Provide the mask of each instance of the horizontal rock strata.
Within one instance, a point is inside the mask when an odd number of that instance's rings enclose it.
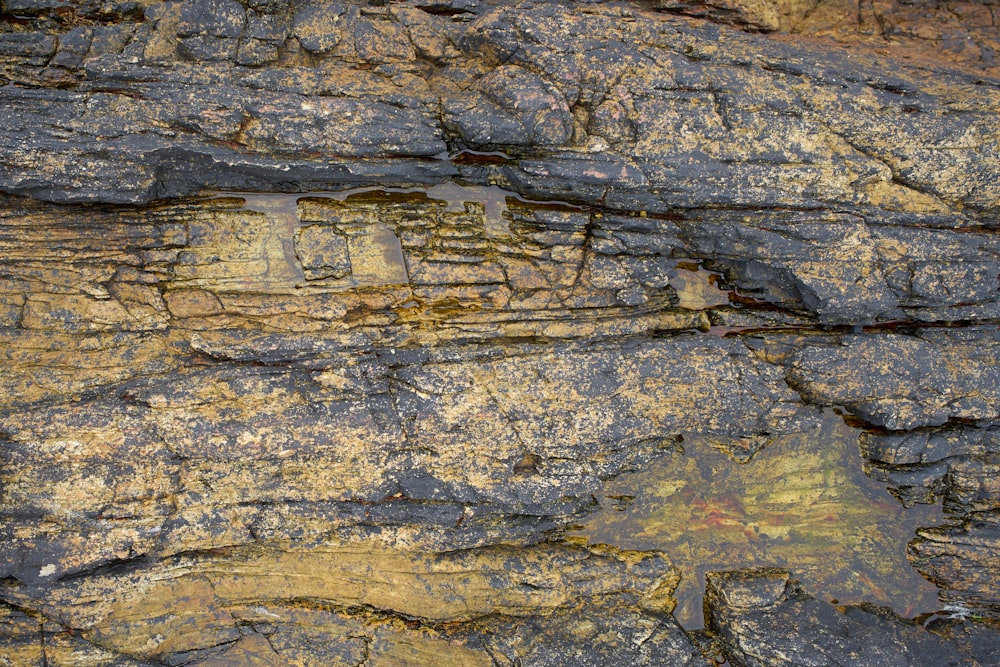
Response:
[[[941,664],[991,664],[997,643],[1000,410],[999,81],[990,55],[998,33],[979,3],[881,3],[846,17],[847,3],[663,2],[509,3],[469,0],[392,3],[205,0],[119,4],[7,0],[0,14],[0,657],[14,664],[703,664],[715,654],[738,664],[838,664],[863,654],[874,664],[919,664],[920,656],[941,656]],[[908,549],[913,566],[939,587],[944,613],[924,626],[872,608],[837,608],[807,597],[780,571],[710,575],[705,632],[687,634],[671,616],[679,574],[668,554],[588,544],[569,536],[610,480],[680,450],[691,435],[745,462],[776,438],[801,431],[832,407],[859,430],[867,471],[906,504],[943,502],[945,521],[920,530]]]

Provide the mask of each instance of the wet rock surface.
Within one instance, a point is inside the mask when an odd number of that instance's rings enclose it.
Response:
[[[484,0],[409,3],[204,0],[160,3],[8,2],[0,10],[0,659],[22,665],[267,664],[712,664],[995,664],[999,650],[1000,404],[999,78],[994,8],[984,3],[608,2],[506,4]],[[829,604],[804,593],[785,570],[745,570],[739,555],[707,579],[705,630],[689,634],[673,618],[683,559],[665,550],[592,543],[575,532],[610,499],[624,505],[646,491],[627,487],[651,470],[680,469],[696,442],[727,455],[698,484],[816,427],[833,410],[856,430],[866,473],[894,493],[901,507],[941,502],[945,518],[912,534],[907,559],[939,592],[941,610],[916,622],[874,606]],[[703,529],[740,525],[745,508],[729,505],[722,514],[705,505],[690,514]],[[810,476],[839,484],[829,458],[814,470],[788,471],[790,489],[808,489]],[[770,531],[781,534],[782,512],[769,510]]]
[[[806,595],[784,570],[760,569],[709,574],[706,593],[707,626],[722,645],[725,654],[739,665],[836,665],[855,664],[878,665],[953,665],[990,664],[997,648],[978,643],[973,649],[951,643],[921,626],[902,621],[886,609],[866,606],[839,608]]]

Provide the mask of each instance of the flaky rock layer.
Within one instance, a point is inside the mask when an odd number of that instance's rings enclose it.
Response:
[[[863,653],[874,664],[915,664],[931,653],[945,664],[989,664],[996,652],[1000,423],[1000,130],[1000,86],[992,53],[1000,44],[989,3],[617,2],[312,2],[211,0],[121,3],[8,0],[0,6],[0,658],[14,664],[536,664],[704,664],[715,655],[739,664],[834,664]],[[870,607],[838,608],[812,598],[777,569],[709,575],[705,632],[686,633],[671,615],[680,576],[669,554],[588,543],[573,532],[597,507],[610,481],[704,443],[746,463],[771,442],[810,429],[833,408],[858,430],[867,472],[906,505],[943,501],[945,520],[919,530],[908,548],[913,567],[939,587],[943,613],[921,625]],[[739,525],[739,507],[704,521]]]

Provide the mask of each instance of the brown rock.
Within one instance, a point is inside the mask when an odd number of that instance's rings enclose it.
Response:
[[[884,638],[909,657],[928,647],[989,665],[989,621],[996,618],[997,460],[998,154],[995,20],[983,3],[744,2],[504,3],[487,0],[316,3],[275,0],[116,3],[8,0],[0,19],[0,299],[0,659],[17,664],[429,664],[699,664],[693,640],[714,642],[748,665],[784,657],[776,628],[790,629],[805,660],[857,654],[888,661]],[[939,617],[943,647],[914,624],[871,610],[833,611],[788,585],[715,576],[708,633],[691,638],[672,620],[680,546],[642,552],[570,538],[589,516],[658,516],[662,498],[675,498],[702,529],[737,529],[761,565],[776,559],[749,524],[727,488],[685,498],[677,489],[718,484],[720,470],[773,456],[797,433],[812,434],[819,407],[837,410],[859,429],[866,469],[906,503],[943,501],[943,525],[919,531],[909,555],[949,605]],[[766,468],[805,498],[819,497],[856,460],[823,458],[815,473],[801,453]],[[856,533],[794,506],[766,514],[772,540],[800,541],[788,512],[827,535]],[[681,479],[682,448],[703,445],[718,461]],[[614,489],[654,472],[676,484],[624,493]],[[895,516],[883,502],[864,504],[864,512]]]

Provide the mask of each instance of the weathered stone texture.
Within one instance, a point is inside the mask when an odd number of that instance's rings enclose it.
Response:
[[[682,430],[755,449],[790,425],[795,409],[793,394],[777,385],[778,372],[755,361],[738,341],[688,339],[588,348],[557,348],[548,352],[451,351],[455,361],[436,361],[421,354],[355,351],[295,362],[302,370],[257,370],[228,366],[172,376],[164,383],[146,379],[121,386],[117,398],[87,400],[28,415],[12,414],[5,422],[5,467],[24,472],[7,477],[8,532],[27,529],[42,516],[61,527],[47,538],[51,545],[6,541],[6,574],[28,581],[94,567],[106,562],[156,552],[165,554],[255,542],[276,512],[285,518],[265,531],[273,539],[306,539],[328,507],[343,516],[337,522],[346,531],[368,504],[394,500],[402,508],[411,503],[444,503],[426,517],[470,546],[490,539],[492,533],[513,535],[546,523],[561,523],[589,505],[602,480],[639,465],[673,446]],[[475,466],[469,466],[469,442],[482,449]],[[79,440],[67,450],[66,428]],[[308,539],[322,541],[333,524]],[[49,480],[44,495],[33,495],[43,480]],[[725,393],[714,388],[716,381],[732,385]],[[585,415],[575,412],[583,400],[589,405]],[[114,479],[128,479],[128,489]]]
[[[987,664],[976,659],[986,657],[974,650],[963,651],[917,625],[907,623],[881,609],[868,607],[849,607],[843,610],[805,595],[794,581],[789,581],[787,571],[764,569],[714,573],[708,576],[706,607],[710,609],[707,627],[716,633],[727,655],[738,664],[756,667],[778,664],[789,665],[837,665],[846,664],[887,665],[952,665]]]
[[[997,327],[965,328],[957,332],[943,329],[924,331],[920,335],[876,334],[844,336],[833,346],[810,346],[791,358],[789,380],[806,399],[821,404],[845,405],[852,413],[874,426],[894,431],[905,431],[944,424],[950,421],[986,422],[998,420],[1000,405],[1000,351]]]
[[[989,3],[705,2],[310,2],[275,0],[117,3],[7,0],[0,16],[0,660],[15,664],[704,664],[714,654],[737,664],[921,664],[990,664],[997,644],[1000,386],[1000,184],[996,10]],[[868,474],[887,483],[903,504],[943,502],[945,521],[917,532],[908,556],[949,607],[925,626],[871,608],[838,609],[804,595],[783,573],[715,574],[709,579],[707,633],[689,636],[671,617],[679,574],[667,554],[582,543],[569,535],[614,478],[680,454],[688,435],[746,462],[772,441],[812,425],[819,408],[835,408],[859,428]]]

